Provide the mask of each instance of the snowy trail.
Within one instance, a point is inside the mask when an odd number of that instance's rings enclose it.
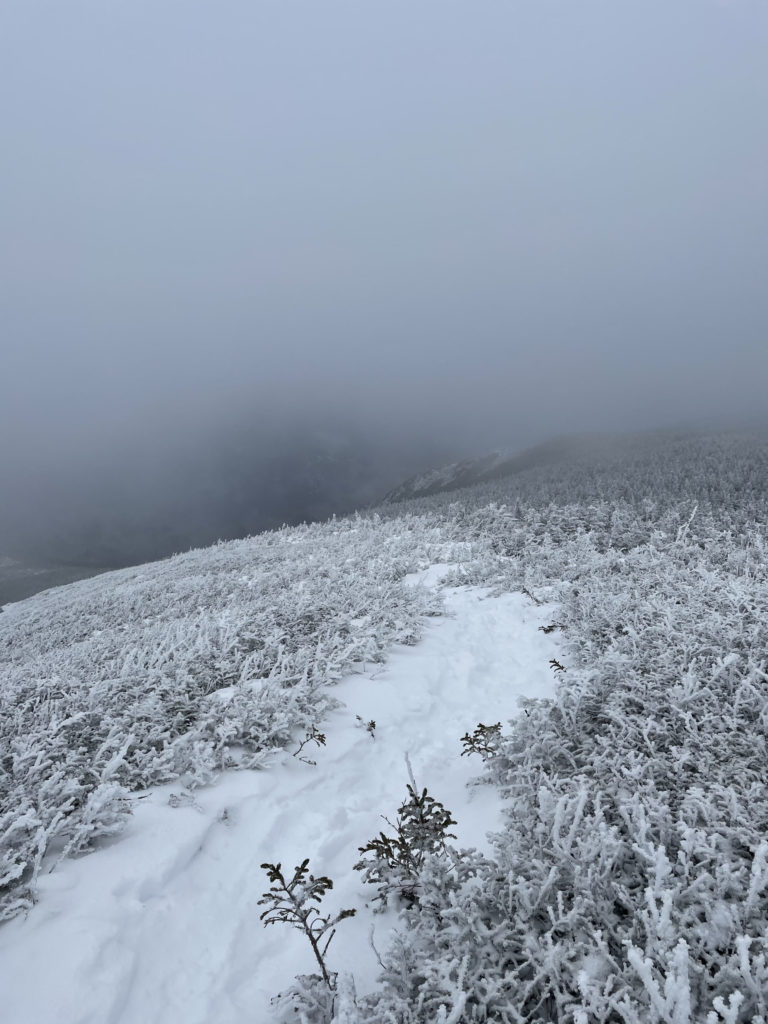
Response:
[[[373,986],[378,967],[367,937],[373,923],[378,948],[385,949],[394,914],[373,914],[364,902],[372,896],[353,869],[360,846],[381,830],[381,814],[392,816],[406,795],[405,753],[410,755],[417,782],[445,804],[457,820],[457,845],[485,848],[485,833],[500,825],[498,799],[489,787],[467,789],[467,782],[480,771],[480,759],[460,758],[460,736],[479,722],[506,721],[515,714],[518,696],[550,696],[554,689],[549,659],[558,654],[552,638],[537,630],[553,617],[551,608],[537,607],[519,593],[489,599],[482,591],[463,588],[446,591],[446,617],[428,622],[420,644],[394,651],[384,667],[344,679],[333,692],[346,704],[323,726],[328,745],[304,749],[316,768],[284,753],[267,772],[229,772],[215,785],[194,794],[194,806],[169,807],[168,798],[179,786],[162,787],[137,803],[130,828],[119,840],[80,860],[65,863],[41,882],[39,903],[26,920],[14,920],[0,930],[0,979],[4,1024],[206,1024],[248,1024],[270,1021],[270,999],[299,973],[312,973],[315,965],[306,939],[286,926],[261,927],[257,900],[269,885],[260,863],[279,860],[287,870],[308,856],[313,873],[330,875],[336,886],[326,899],[328,908],[357,907],[357,917],[342,923],[327,956],[332,969],[352,970],[360,993]],[[374,740],[355,719],[376,720]],[[439,574],[432,570],[421,583],[431,584]]]

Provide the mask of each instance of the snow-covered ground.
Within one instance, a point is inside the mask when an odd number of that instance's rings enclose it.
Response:
[[[622,463],[544,468],[454,494],[220,545],[54,590],[7,608],[0,617],[0,921],[0,1021],[4,1024],[273,1021],[270,997],[316,966],[303,936],[281,925],[264,930],[259,899],[270,884],[260,864],[280,860],[288,875],[306,857],[312,872],[335,879],[322,911],[355,908],[359,916],[342,922],[329,955],[329,969],[356,975],[357,1001],[342,978],[335,1009],[340,1024],[420,1024],[438,1020],[622,1021],[628,1024],[751,1024],[768,1021],[768,806],[766,726],[768,719],[768,488],[768,448],[763,440],[719,437],[650,445]],[[472,850],[429,864],[419,877],[419,900],[403,913],[375,914],[354,862],[406,797],[406,751],[419,781],[458,818],[456,846],[480,845],[492,829],[489,856]],[[486,788],[464,786],[481,765],[459,756],[461,735],[514,714],[519,694],[555,698],[527,701],[485,768]],[[325,747],[304,747],[316,767],[291,756],[313,722],[327,735]],[[330,1024],[330,1014],[311,1005],[325,990],[303,987],[307,1021]],[[549,658],[563,663],[555,693]],[[381,965],[367,940],[373,924]]]
[[[382,951],[396,919],[393,912],[375,914],[365,902],[372,897],[353,868],[360,847],[385,827],[380,815],[393,816],[406,795],[408,754],[418,782],[453,812],[458,846],[486,848],[485,834],[501,825],[496,788],[467,786],[480,769],[480,760],[460,756],[460,737],[479,723],[504,722],[516,713],[517,697],[551,696],[554,688],[549,659],[557,654],[554,639],[537,628],[553,620],[552,607],[537,606],[517,592],[494,597],[474,587],[446,590],[446,617],[430,620],[418,645],[398,647],[386,662],[345,677],[333,692],[345,704],[324,723],[325,747],[310,744],[302,751],[316,767],[280,751],[267,771],[226,772],[216,784],[187,795],[176,785],[155,788],[135,799],[133,819],[125,833],[88,856],[64,862],[39,880],[39,902],[25,918],[16,918],[0,929],[0,986],[3,1024],[225,1024],[265,1022],[271,1018],[270,999],[298,974],[312,972],[315,966],[306,938],[287,926],[262,927],[258,900],[269,886],[261,862],[278,861],[288,870],[308,856],[312,873],[330,875],[336,886],[326,899],[329,909],[356,907],[357,916],[341,923],[328,955],[331,968],[352,971],[360,994],[372,988],[379,968],[368,935]],[[417,586],[437,586],[443,570],[434,567],[410,581]],[[373,737],[363,726],[372,719],[376,724]]]

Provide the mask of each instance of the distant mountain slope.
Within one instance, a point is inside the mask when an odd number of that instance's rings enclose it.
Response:
[[[526,470],[552,465],[586,455],[593,455],[617,448],[617,440],[603,436],[591,435],[586,436],[552,439],[517,453],[508,450],[496,451],[479,457],[466,459],[412,476],[387,494],[384,501],[390,503],[459,489],[492,480],[504,478]]]
[[[101,570],[95,567],[49,565],[29,565],[17,559],[0,555],[0,609],[4,604],[20,601],[51,587],[63,585],[98,574]]]
[[[449,457],[452,450],[442,445],[419,446],[406,439],[383,440],[349,425],[301,425],[260,431],[251,423],[206,438],[180,452],[162,448],[130,456],[117,454],[108,465],[86,466],[79,475],[61,476],[51,473],[21,501],[0,501],[0,552],[30,566],[66,566],[116,569],[159,559],[221,540],[236,539],[286,525],[320,521],[369,506],[397,482],[428,462]],[[11,587],[5,600],[16,600],[28,594]],[[63,575],[45,586],[66,581]]]

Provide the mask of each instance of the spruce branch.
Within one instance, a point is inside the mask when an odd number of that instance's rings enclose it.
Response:
[[[261,868],[266,871],[271,885],[269,891],[263,894],[257,903],[268,907],[260,916],[265,927],[271,924],[286,923],[305,933],[321,971],[322,979],[330,991],[334,988],[335,978],[328,971],[325,958],[339,922],[356,914],[355,909],[343,909],[335,916],[323,916],[313,902],[320,904],[325,895],[333,888],[333,881],[327,876],[314,876],[308,872],[309,858],[305,858],[300,865],[295,867],[293,877],[287,882],[280,864],[262,863]],[[328,933],[328,939],[322,941]]]
[[[427,855],[446,853],[446,840],[457,837],[447,829],[457,823],[442,803],[431,796],[425,787],[419,792],[409,761],[406,757],[410,780],[407,786],[408,798],[400,805],[394,822],[381,815],[394,834],[388,835],[384,830],[358,850],[363,856],[353,867],[362,872],[365,881],[379,886],[378,898],[385,902],[391,893],[396,892],[410,904],[417,901],[418,878]]]
[[[489,727],[480,722],[471,735],[467,732],[461,739],[464,748],[461,752],[461,756],[469,755],[475,753],[479,754],[485,762],[497,754],[501,737],[501,723],[497,722]]]
[[[364,728],[374,741],[375,739],[375,734],[376,724],[375,720],[371,720],[365,721],[361,716],[356,714],[355,716],[358,727]]]
[[[319,732],[314,724],[306,734],[304,740],[302,740],[298,748],[293,754],[294,757],[298,757],[300,761],[315,767],[317,762],[309,758],[300,755],[302,750],[308,743],[313,742],[319,747],[326,746],[326,737],[324,733]]]

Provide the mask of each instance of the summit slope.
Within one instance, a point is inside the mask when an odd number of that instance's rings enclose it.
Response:
[[[360,993],[374,989],[378,965],[368,937],[373,926],[377,947],[386,948],[397,919],[393,911],[378,916],[354,866],[358,847],[386,826],[379,815],[392,815],[405,794],[407,754],[420,784],[436,794],[454,814],[459,845],[488,848],[485,832],[501,827],[501,804],[493,789],[467,787],[480,766],[460,757],[459,736],[483,718],[506,719],[519,696],[550,696],[554,687],[548,661],[557,651],[553,638],[537,630],[553,613],[516,593],[493,598],[480,589],[460,588],[446,592],[446,617],[432,621],[419,645],[394,650],[387,663],[343,678],[333,692],[343,702],[324,726],[326,745],[305,751],[317,765],[304,764],[286,752],[276,756],[267,771],[227,773],[213,786],[182,797],[178,787],[151,788],[134,806],[133,818],[122,840],[88,857],[62,865],[39,883],[40,903],[26,920],[17,919],[0,931],[0,975],[6,1021],[72,1024],[150,1024],[182,1019],[190,1024],[238,1024],[271,1019],[270,998],[291,984],[295,973],[314,970],[310,948],[296,931],[262,928],[257,900],[268,885],[261,862],[281,860],[286,867],[310,856],[312,870],[334,878],[333,906],[357,907],[357,916],[341,924],[327,959],[353,973]],[[361,727],[357,717],[376,723],[373,737]],[[41,962],[48,965],[44,986],[36,982]]]
[[[105,1014],[112,1024],[150,1012],[172,1018],[179,998],[190,1012],[246,1021],[265,1011],[264,971],[282,988],[289,973],[305,974],[282,1004],[290,1018],[323,1024],[416,1024],[442,1022],[757,1024],[768,1020],[768,541],[768,445],[763,435],[636,438],[630,448],[533,468],[461,490],[389,504],[365,515],[251,538],[60,588],[8,608],[0,618],[0,904],[8,921],[0,931],[0,967],[15,994],[13,1024],[47,1024],[46,984],[73,1013]],[[467,829],[454,847],[424,862],[416,901],[380,927],[379,962],[361,958],[365,897],[350,864],[362,825],[397,809],[372,805],[404,796],[403,751],[410,752],[418,777]],[[356,906],[360,919],[343,922],[330,954],[339,985],[330,993],[305,973],[313,966],[296,933],[272,929],[266,946],[252,897],[267,885],[239,846],[238,814],[253,845],[273,785],[283,809],[262,819],[269,860],[303,859],[338,876],[329,907]],[[475,719],[510,723],[486,763],[480,804],[465,797],[466,759],[438,760]],[[543,670],[554,692],[514,708],[515,693],[540,693],[536,675],[508,693],[496,683],[517,673],[524,650],[557,650]],[[43,972],[39,991],[14,987],[16,947],[69,962],[61,974]],[[291,756],[313,725],[329,738],[314,768]],[[536,617],[542,599],[557,608],[529,643],[516,629],[523,611]],[[216,911],[219,896],[235,916],[242,895],[242,928],[232,936]],[[296,853],[275,849],[299,810]],[[353,795],[373,756],[379,764],[360,802]],[[380,705],[368,703],[397,677],[403,683]],[[161,1005],[142,1005],[138,977]],[[420,665],[422,688],[398,667]],[[201,937],[188,957],[178,946],[193,935]],[[356,724],[376,717],[376,740]],[[421,571],[441,587],[411,585]],[[262,799],[248,801],[254,776]],[[294,799],[280,779],[298,781]]]

